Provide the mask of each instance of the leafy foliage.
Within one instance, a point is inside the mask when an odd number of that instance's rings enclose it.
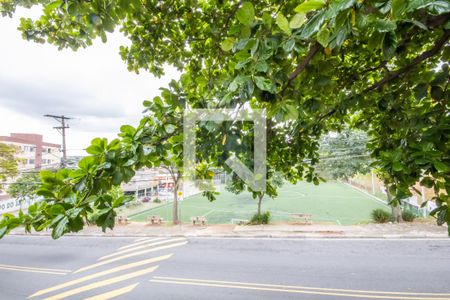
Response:
[[[372,211],[371,216],[373,221],[377,223],[386,223],[392,220],[392,214],[383,209],[376,209]]]
[[[165,63],[174,66],[183,72],[179,82],[162,91],[162,96],[144,104],[153,112],[151,117],[145,116],[138,127],[123,126],[118,139],[109,142],[103,139],[95,139],[87,151],[92,155],[81,162],[78,171],[43,174],[43,185],[40,192],[46,199],[32,215],[6,216],[0,224],[3,234],[19,224],[38,224],[38,218],[42,218],[42,226],[57,228],[55,236],[81,228],[83,217],[105,228],[113,226],[114,204],[124,203],[108,195],[108,189],[133,177],[135,169],[145,166],[172,166],[172,170],[181,176],[182,135],[179,131],[181,108],[229,108],[266,109],[269,118],[267,126],[268,179],[275,170],[292,183],[302,179],[319,184],[316,168],[319,155],[319,137],[331,131],[338,131],[348,126],[366,131],[371,139],[367,147],[374,161],[373,166],[381,171],[396,200],[409,196],[411,187],[418,181],[423,185],[435,189],[439,211],[435,212],[439,224],[450,223],[450,125],[448,80],[449,76],[450,4],[446,1],[420,0],[397,1],[357,0],[255,1],[144,1],[101,0],[85,1],[5,0],[0,2],[0,12],[5,16],[13,15],[17,7],[43,6],[42,16],[35,20],[23,18],[19,28],[25,39],[53,44],[60,48],[77,49],[91,45],[94,39],[99,38],[106,42],[107,33],[119,28],[131,42],[120,48],[120,55],[132,72],[147,71],[161,77]],[[251,167],[251,159],[245,153],[250,144],[249,134],[241,138],[236,133],[240,130],[250,133],[251,125],[235,122],[230,125],[217,126],[213,121],[200,124],[198,136],[206,142],[199,144],[199,163],[204,163],[198,172],[207,177],[213,168],[222,166],[226,153],[235,146],[240,157]],[[51,214],[51,207],[64,207],[65,213]],[[277,190],[268,186],[267,194],[274,194]],[[217,143],[218,132],[222,132],[222,143]],[[209,199],[214,200],[214,193],[206,193]],[[72,215],[70,209],[82,209]]]
[[[18,163],[21,161],[15,156],[18,152],[18,149],[16,147],[7,145],[3,143],[0,143],[0,190],[2,187],[1,183],[14,176],[18,175]]]
[[[406,222],[413,222],[416,217],[417,217],[415,213],[413,211],[409,210],[408,211],[407,209],[402,211],[402,220]]]
[[[268,224],[270,223],[270,219],[271,215],[269,211],[265,211],[267,212],[257,213],[251,217],[251,221],[250,219],[249,224],[253,225]]]
[[[17,199],[33,198],[36,194],[36,192],[41,184],[39,174],[34,172],[32,173],[25,173],[13,183],[8,186],[7,193],[11,196]]]
[[[365,174],[369,172],[371,160],[366,147],[368,140],[368,135],[361,131],[351,130],[347,129],[341,132],[329,134],[324,136],[321,141],[320,149],[321,155],[321,159],[318,167],[322,170],[330,175],[334,179],[348,179],[358,174]]]

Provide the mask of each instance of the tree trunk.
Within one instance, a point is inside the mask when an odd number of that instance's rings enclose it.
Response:
[[[391,212],[395,223],[396,222],[399,223],[403,221],[402,218],[402,213],[400,204],[397,204],[395,207],[393,204],[389,204],[391,208]],[[388,203],[391,203],[392,199],[392,196],[389,191],[389,187],[387,185],[386,187],[386,191],[387,195]]]
[[[178,170],[175,174],[175,172],[172,172],[172,177],[174,182],[174,186],[173,195],[174,193],[173,201],[172,220],[174,225],[176,225],[180,223],[178,212],[178,192],[180,185],[181,178],[181,174]]]
[[[259,196],[258,194],[258,212],[257,210],[258,215],[261,215],[261,208],[262,200],[264,196],[264,194],[260,194]]]
[[[403,221],[402,217],[402,213],[401,206],[398,204],[396,207],[392,206],[392,214],[395,222],[399,223]]]
[[[178,179],[176,183],[174,183],[174,188],[173,195],[174,193],[173,202],[173,207],[172,216],[173,224],[175,225],[179,224],[178,213]]]

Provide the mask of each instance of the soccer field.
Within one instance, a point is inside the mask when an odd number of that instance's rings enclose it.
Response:
[[[264,198],[261,210],[271,212],[272,222],[292,220],[288,214],[292,213],[302,213],[311,214],[314,222],[327,222],[346,225],[355,224],[370,220],[371,210],[378,208],[383,208],[387,209],[386,205],[363,193],[341,183],[332,182],[316,185],[305,183],[300,183],[296,185],[286,184],[279,190],[279,195],[276,199]],[[200,195],[191,196],[180,202],[180,217],[183,222],[189,222],[191,217],[198,216],[205,216],[209,224],[220,224],[231,223],[231,219],[250,219],[257,209],[257,201],[248,193],[243,193],[238,195],[222,190],[215,202],[210,202]],[[146,221],[148,216],[158,215],[167,220],[171,220],[172,202],[168,204],[130,216],[131,221]]]

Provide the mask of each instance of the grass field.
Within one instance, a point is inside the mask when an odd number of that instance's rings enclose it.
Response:
[[[347,225],[360,223],[370,220],[370,212],[376,208],[387,208],[384,204],[352,188],[340,183],[330,182],[317,186],[306,183],[300,183],[296,185],[286,184],[279,190],[279,195],[276,199],[266,198],[263,202],[262,207],[263,211],[269,210],[272,215],[272,222],[292,220],[288,214],[293,213],[303,213],[312,214],[314,222],[328,222]],[[248,220],[256,212],[257,203],[248,192],[237,195],[222,190],[216,201],[211,203],[200,195],[192,196],[180,202],[180,215],[182,222],[188,222],[192,216],[205,216],[210,224],[230,223],[232,218]],[[129,216],[132,221],[146,221],[147,217],[153,215],[158,215],[167,220],[171,219],[172,203]]]

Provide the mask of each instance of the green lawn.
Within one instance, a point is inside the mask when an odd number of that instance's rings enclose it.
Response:
[[[317,186],[306,183],[300,183],[296,185],[286,184],[279,190],[279,196],[275,199],[266,198],[263,202],[263,210],[271,212],[273,222],[291,220],[288,213],[311,213],[315,222],[331,222],[337,224],[355,224],[370,220],[370,212],[376,208],[387,208],[385,205],[370,197],[341,183],[329,182]],[[192,216],[206,216],[208,223],[213,224],[230,223],[232,218],[248,220],[256,211],[258,205],[248,192],[236,195],[223,190],[215,202],[210,203],[200,195],[189,197],[180,203],[180,217],[183,222],[188,222]],[[158,215],[167,220],[171,219],[172,204],[165,205],[130,216],[131,221],[145,221],[149,215]]]

